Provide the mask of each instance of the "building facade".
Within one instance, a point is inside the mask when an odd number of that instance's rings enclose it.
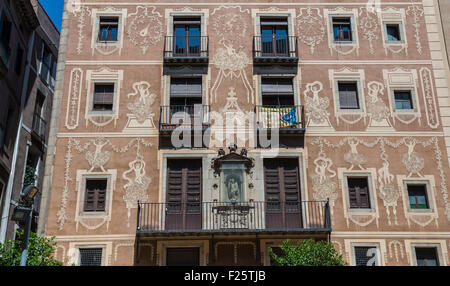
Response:
[[[287,239],[294,241],[310,238],[331,241],[349,265],[449,265],[450,209],[448,194],[449,156],[449,115],[448,67],[444,61],[445,49],[438,2],[434,0],[359,1],[270,1],[237,2],[197,1],[162,3],[158,1],[65,1],[57,75],[39,225],[39,234],[57,237],[56,258],[67,264],[92,265],[271,265],[268,249]]]
[[[56,63],[59,40],[59,32],[37,0],[13,1],[0,2],[1,20],[0,29],[1,41],[0,46],[2,70],[0,77],[1,100],[0,113],[0,211],[1,215],[0,230],[0,241],[14,238],[16,229],[22,227],[10,219],[14,208],[14,204],[19,200],[20,194],[25,184],[34,184],[41,189],[44,172],[44,166],[49,130],[47,126],[50,120],[56,71]],[[35,203],[35,218],[39,216],[39,203]],[[37,231],[37,218],[32,225],[32,230]],[[36,202],[40,201],[40,195],[37,195]]]

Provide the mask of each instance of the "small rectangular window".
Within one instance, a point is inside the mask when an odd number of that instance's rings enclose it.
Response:
[[[410,207],[412,209],[429,209],[429,205],[427,195],[427,186],[425,185],[407,185],[408,194]]]
[[[17,75],[20,75],[22,70],[22,66],[24,50],[18,46],[17,51],[15,63],[14,69]]]
[[[419,266],[439,266],[439,262],[437,252],[437,248],[435,247],[415,247],[416,258],[418,267]]]
[[[294,95],[293,78],[262,78],[261,82],[262,102],[264,106],[294,106]]]
[[[355,82],[338,82],[339,101],[339,105],[340,109],[359,109],[360,107],[357,88],[357,83]]]
[[[397,110],[411,110],[413,109],[413,105],[411,91],[394,91],[395,102],[395,106]]]
[[[107,179],[87,179],[86,182],[84,209],[85,212],[104,212],[106,209],[106,201],[107,183]]]
[[[400,25],[398,24],[386,24],[386,28],[387,38],[388,41],[401,41],[400,30]]]
[[[113,109],[114,93],[114,84],[95,84],[94,94],[93,99],[93,111],[112,111]]]
[[[198,104],[202,104],[202,78],[171,78],[170,95],[170,105],[191,106]]]
[[[80,253],[80,266],[101,266],[102,264],[102,255],[103,249],[101,248],[81,248],[79,249]]]
[[[99,34],[99,40],[109,42],[107,41],[113,42],[118,40],[118,32],[119,18],[117,17],[100,17]]]
[[[347,42],[352,41],[352,39],[351,18],[347,17],[343,18],[334,18],[332,19],[333,25],[334,41],[338,42],[341,41]]]
[[[350,209],[370,209],[370,201],[368,181],[367,177],[362,178],[348,177],[347,180],[349,196]]]
[[[363,246],[361,247],[354,247],[355,257],[355,265],[358,266],[377,266],[378,261],[377,260],[377,248],[375,247],[369,247]]]

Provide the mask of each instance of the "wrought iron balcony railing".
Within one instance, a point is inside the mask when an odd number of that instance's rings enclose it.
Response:
[[[209,36],[166,36],[164,46],[164,58],[165,62],[198,62],[200,63],[204,62],[208,62],[209,56]]]
[[[297,37],[293,36],[282,37],[272,36],[254,36],[253,47],[253,54],[255,62],[294,62],[292,63],[298,62],[298,48]]]
[[[177,202],[161,203],[138,203],[137,233],[203,232],[210,233],[223,232],[271,232],[286,231],[309,232],[331,232],[331,225],[329,203],[325,201],[272,202],[251,202],[195,202],[181,203]]]
[[[160,132],[169,132],[174,130],[177,128],[181,128],[193,130],[196,129],[201,129],[203,130],[209,127],[210,123],[209,112],[209,105],[202,105],[182,105],[160,106],[160,117],[159,126]]]
[[[256,122],[258,130],[269,130],[278,129],[281,131],[297,131],[301,132],[305,131],[304,106],[298,105],[294,106],[256,106],[255,109]]]
[[[33,117],[32,131],[44,142],[45,142],[46,136],[46,131],[47,125],[46,121],[42,118],[41,118],[39,114],[35,113]]]

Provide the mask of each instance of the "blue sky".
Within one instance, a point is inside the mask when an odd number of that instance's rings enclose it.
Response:
[[[39,1],[55,25],[58,29],[60,31],[63,9],[64,0],[39,0]]]

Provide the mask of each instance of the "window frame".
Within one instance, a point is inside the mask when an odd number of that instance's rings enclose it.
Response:
[[[92,82],[93,86],[93,91],[91,99],[91,104],[90,113],[93,114],[112,114],[115,112],[116,104],[117,85],[116,82],[100,81],[94,81]],[[112,106],[111,110],[94,110],[95,100],[95,90],[97,85],[112,85],[114,90],[113,93]]]
[[[352,210],[356,209],[360,210],[361,209],[365,210],[373,208],[372,207],[371,200],[371,196],[369,188],[369,177],[367,176],[360,176],[353,175],[349,176],[346,176],[346,183],[347,191],[349,199],[349,209],[353,209]],[[351,205],[350,196],[349,179],[365,179],[366,181],[367,188],[368,194],[368,200],[369,208],[365,208],[360,205],[356,207],[352,207]],[[359,195],[361,194],[356,194]]]
[[[375,248],[376,250],[376,263],[378,263],[374,266],[383,266],[383,260],[381,251],[381,247],[379,242],[353,242],[349,245],[351,245],[351,253],[352,265],[356,267],[356,253],[355,248],[358,247],[366,247]]]
[[[412,210],[425,209],[429,209],[430,207],[429,197],[428,193],[427,186],[426,184],[408,184],[407,182],[406,186],[408,194],[409,202],[409,209]],[[409,187],[414,185],[417,186],[424,186],[424,195],[426,204],[426,208],[411,208],[411,197]],[[417,204],[417,199],[416,201],[416,206]]]
[[[81,249],[101,249],[102,253],[101,261],[100,266],[104,266],[105,264],[105,255],[106,245],[81,245],[77,247],[77,250],[79,254],[78,261],[76,265],[79,266],[84,267],[88,267],[86,266],[81,265]]]
[[[106,213],[107,203],[108,184],[109,182],[108,178],[94,177],[85,177],[84,180],[84,189],[83,208],[83,213]],[[106,181],[105,192],[105,199],[104,208],[103,210],[99,210],[98,205],[98,199],[95,203],[96,206],[95,206],[93,210],[86,210],[86,198],[88,190],[87,187],[88,181]]]
[[[403,180],[404,198],[404,199],[408,201],[405,202],[406,207],[406,211],[409,213],[433,213],[436,211],[435,208],[435,201],[433,193],[431,189],[431,185],[429,180],[425,179],[419,180],[412,179],[412,180],[405,179],[407,180]],[[411,209],[409,199],[408,185],[425,185],[426,189],[426,195],[428,207],[427,209]]]
[[[378,218],[378,207],[376,193],[375,183],[374,178],[376,178],[376,171],[371,169],[356,171],[345,169],[338,168],[339,177],[343,180],[342,190],[343,192],[343,198],[345,207],[345,211],[350,215],[354,214],[358,215],[363,213],[376,214]],[[370,206],[370,208],[350,208],[350,201],[348,183],[348,177],[361,178],[367,178]]]
[[[392,90],[393,102],[393,106],[394,112],[415,112],[416,108],[416,103],[414,94],[412,89],[404,88],[393,88]],[[407,109],[407,108],[398,109],[396,103],[396,93],[399,92],[409,92],[410,99],[410,103],[412,107],[412,108]]]
[[[288,75],[283,76],[279,76],[275,75],[269,76],[261,75],[259,79],[259,85],[261,102],[261,106],[273,106],[271,105],[264,105],[263,102],[264,97],[263,86],[263,80],[266,79],[289,79],[291,82],[292,90],[292,94],[288,94],[285,96],[292,96],[293,105],[279,105],[282,106],[295,106],[297,105],[297,101],[296,96],[297,95],[296,90],[296,76],[286,76]],[[277,97],[279,103],[280,95],[281,94],[276,94],[276,96],[273,92],[273,94],[268,95],[272,97]]]
[[[363,98],[361,82],[359,78],[344,78],[336,77],[334,78],[335,84],[334,82],[335,95],[336,111],[341,114],[346,114],[365,113],[365,102]],[[356,83],[356,88],[358,100],[359,108],[355,109],[349,109],[341,108],[340,100],[339,87],[339,83]]]
[[[403,22],[401,21],[383,21],[383,26],[384,40],[386,44],[394,45],[397,44],[404,44],[405,42],[405,36]],[[398,32],[400,39],[401,40],[389,40],[388,27],[391,25],[396,25],[398,28]]]
[[[333,42],[338,44],[345,43],[351,43],[354,41],[353,38],[354,30],[353,32],[353,27],[352,18],[349,16],[341,16],[335,15],[337,16],[331,16],[331,26],[333,33]],[[345,25],[350,25],[349,26],[350,29],[349,34],[350,39],[348,40],[344,40],[340,39],[336,40],[335,33],[334,31],[335,25],[344,25],[344,22],[339,23],[335,24],[335,20],[337,21],[339,18],[342,22],[344,19],[348,19],[348,24],[346,22]]]
[[[411,266],[418,266],[417,261],[417,257],[415,249],[416,247],[421,248],[429,248],[433,247],[436,248],[437,256],[439,262],[439,266],[448,266],[448,253],[446,244],[446,240],[431,240],[405,240],[405,247],[409,255],[409,261]]]
[[[99,15],[98,18],[98,35],[97,42],[100,43],[115,43],[119,41],[119,32],[120,20],[120,16],[116,15],[110,15],[112,16],[106,15]],[[117,20],[117,23],[113,22],[116,26],[116,38],[114,39],[108,39],[111,35],[111,33],[107,33],[107,39],[103,39],[101,38],[102,34],[102,26],[106,26],[105,22],[110,21],[114,20],[112,19]],[[112,26],[112,22],[108,22],[109,25]]]

